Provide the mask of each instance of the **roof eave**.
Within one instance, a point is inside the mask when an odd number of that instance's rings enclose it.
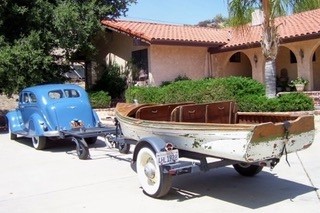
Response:
[[[211,54],[216,54],[220,53],[233,51],[238,50],[250,49],[253,48],[260,47],[260,42],[251,42],[253,43],[239,44],[241,45],[227,46],[221,46],[217,48],[218,47],[209,48],[208,51]]]
[[[318,39],[320,36],[320,31],[315,33],[302,35],[291,37],[285,37],[280,39],[280,42],[283,43],[287,43],[303,41],[307,40]]]
[[[157,39],[152,39],[150,42],[150,44],[163,45],[169,45],[186,46],[191,46],[204,47],[215,48],[226,44],[227,43],[215,42],[209,42],[193,41],[189,41],[175,40]]]
[[[112,31],[126,35],[135,39],[137,39],[143,41],[145,43],[149,44],[151,43],[149,39],[143,37],[135,34],[133,33],[128,32],[124,30],[108,26],[105,25],[105,28]]]
[[[261,46],[260,42],[256,41],[256,42],[249,43],[232,46],[228,46],[212,47],[208,49],[208,52],[212,53],[210,54],[215,54],[232,51],[248,49],[253,48],[261,47]],[[317,32],[317,33],[302,35],[292,37],[288,37],[280,38],[280,44],[290,43],[295,42],[310,40],[319,38],[320,36],[320,32]]]

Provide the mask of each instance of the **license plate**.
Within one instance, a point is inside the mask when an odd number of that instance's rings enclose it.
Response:
[[[163,165],[177,162],[179,158],[179,153],[177,149],[176,149],[174,150],[173,150],[161,152],[156,153],[156,157],[159,165]]]
[[[81,121],[71,121],[71,127],[74,128],[79,128],[83,127],[83,122]]]

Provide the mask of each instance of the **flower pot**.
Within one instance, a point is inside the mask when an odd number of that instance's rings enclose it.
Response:
[[[295,87],[297,91],[303,91],[305,86],[304,84],[295,84]]]

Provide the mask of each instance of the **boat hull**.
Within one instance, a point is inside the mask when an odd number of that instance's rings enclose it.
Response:
[[[310,123],[310,118],[300,119],[291,122],[291,126],[287,132],[282,123],[275,124],[270,122],[259,124],[226,124],[204,123],[190,123],[143,120],[134,118],[127,115],[130,110],[127,110],[125,114],[120,110],[116,110],[116,116],[121,126],[122,132],[125,137],[139,141],[147,137],[158,137],[162,139],[166,142],[172,143],[178,149],[198,153],[222,159],[229,159],[244,162],[253,163],[269,159],[280,158],[285,152],[289,153],[301,150],[307,148],[312,144],[314,137],[314,124],[307,124],[312,127],[300,130],[299,126],[304,126],[305,121]]]

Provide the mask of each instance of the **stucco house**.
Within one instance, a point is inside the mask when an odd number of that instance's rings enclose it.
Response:
[[[143,69],[147,75],[147,82],[151,85],[159,85],[164,81],[169,81],[179,76],[186,76],[192,79],[200,79],[206,77],[245,76],[264,82],[264,58],[260,47],[261,29],[259,22],[251,24],[243,31],[232,28],[218,29],[181,25],[175,25],[145,22],[117,20],[103,20],[102,24],[106,27],[104,40],[96,40],[99,48],[99,61],[106,64],[114,61],[123,66],[131,61],[135,61],[139,69]],[[309,11],[284,17],[280,17],[275,20],[280,37],[280,46],[276,62],[277,77],[285,76],[289,81],[300,76],[310,81],[305,90],[320,90],[320,9]],[[94,79],[94,71],[91,78]],[[278,90],[283,91],[284,87]]]

